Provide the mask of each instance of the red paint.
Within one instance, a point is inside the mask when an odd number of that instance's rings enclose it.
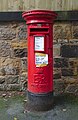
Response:
[[[53,90],[53,22],[57,15],[54,12],[45,10],[34,10],[32,11],[24,12],[23,15],[22,15],[28,26],[28,55],[28,91],[32,92],[33,93],[45,93],[52,92]],[[39,53],[48,54],[48,64],[46,66],[40,67],[36,67],[35,60],[35,53]],[[37,49],[35,52],[35,37],[37,36],[43,36],[44,38],[44,51],[39,51],[41,50],[37,51]]]

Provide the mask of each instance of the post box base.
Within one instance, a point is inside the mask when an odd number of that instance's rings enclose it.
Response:
[[[29,111],[47,111],[53,108],[53,92],[46,93],[42,94],[35,94],[28,91],[28,100],[26,106],[26,110]]]

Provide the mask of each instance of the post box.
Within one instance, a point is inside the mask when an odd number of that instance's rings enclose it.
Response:
[[[27,109],[36,110],[38,111],[47,110],[51,109],[53,104],[53,22],[55,19],[57,15],[55,12],[46,10],[31,10],[33,11],[24,12],[22,15],[28,26],[27,28],[28,32],[28,90],[27,88],[28,94]]]

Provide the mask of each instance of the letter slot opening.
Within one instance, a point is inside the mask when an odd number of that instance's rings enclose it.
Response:
[[[49,31],[49,29],[47,28],[30,28],[30,34],[33,33],[48,33]]]

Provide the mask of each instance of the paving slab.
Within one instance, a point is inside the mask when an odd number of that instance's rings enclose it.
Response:
[[[67,94],[69,95],[62,95],[54,96],[54,108],[52,110],[44,112],[30,112],[25,110],[25,108],[27,100],[26,96],[22,95],[21,97],[20,95],[9,97],[0,97],[0,120],[78,120],[78,96],[71,95]]]

